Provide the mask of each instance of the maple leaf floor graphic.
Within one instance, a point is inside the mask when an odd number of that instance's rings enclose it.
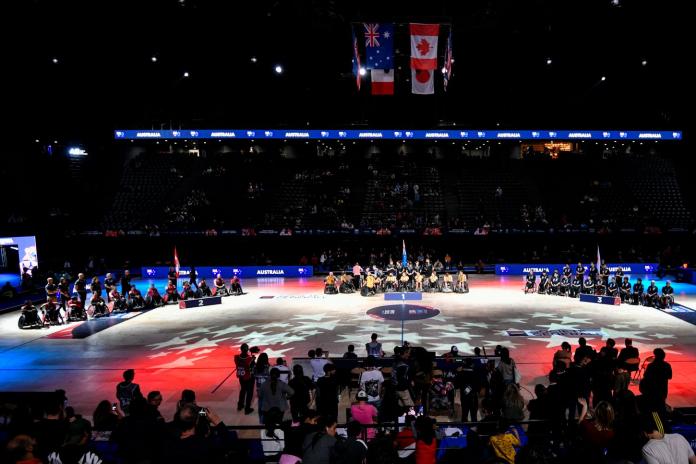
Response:
[[[402,339],[401,321],[379,320],[367,314],[369,310],[395,302],[385,302],[383,296],[324,295],[321,278],[245,281],[246,296],[224,298],[222,305],[187,309],[169,306],[143,313],[80,339],[72,338],[69,326],[23,331],[17,330],[17,313],[0,314],[0,381],[5,391],[48,391],[64,387],[77,412],[89,417],[99,400],[111,398],[124,369],[136,369],[136,380],[145,391],[160,390],[164,397],[162,412],[170,418],[183,388],[195,389],[200,403],[217,410],[228,424],[256,424],[258,417],[239,415],[236,411],[238,384],[233,372],[233,357],[242,343],[259,346],[274,363],[278,356],[304,365],[308,350],[319,347],[329,350],[331,356],[342,356],[348,344],[355,344],[358,355],[364,355],[364,345],[374,331],[379,334],[385,351],[390,352]],[[522,384],[531,391],[536,383],[546,383],[553,353],[564,340],[576,346],[578,333],[586,330],[588,342],[598,348],[610,336],[620,347],[629,336],[645,358],[655,347],[664,347],[674,372],[669,401],[674,406],[696,405],[696,326],[667,313],[646,307],[597,305],[555,296],[523,294],[521,277],[472,276],[469,294],[425,294],[418,304],[440,310],[433,318],[405,322],[403,339],[440,354],[457,345],[460,353],[472,353],[475,347],[484,347],[489,355],[498,344],[510,347],[523,375]],[[676,284],[676,301],[685,308],[696,308],[696,285]],[[349,404],[345,394],[342,401]]]

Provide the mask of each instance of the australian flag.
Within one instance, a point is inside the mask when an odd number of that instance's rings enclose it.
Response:
[[[394,68],[393,48],[394,38],[394,27],[393,23],[364,23],[364,31],[366,58],[366,69],[382,69],[386,70]]]

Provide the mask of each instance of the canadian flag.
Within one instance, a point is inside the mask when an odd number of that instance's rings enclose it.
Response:
[[[412,76],[411,80],[412,84],[412,93],[424,95],[430,94],[434,94],[434,70],[416,69],[412,69]]]
[[[437,69],[437,52],[439,29],[439,24],[420,24],[410,23],[411,47],[411,69],[422,69],[433,70]]]
[[[371,92],[372,95],[394,95],[394,70],[387,70],[371,69],[371,83],[372,81]]]

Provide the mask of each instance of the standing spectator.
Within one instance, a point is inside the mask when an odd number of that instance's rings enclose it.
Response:
[[[280,419],[282,420],[283,415],[288,408],[288,398],[293,396],[294,390],[285,383],[279,379],[280,375],[280,371],[275,367],[270,370],[270,377],[258,390],[260,409],[263,418],[266,412],[275,408],[281,413]]]
[[[93,413],[92,417],[94,428],[94,430],[101,432],[111,432],[115,430],[121,418],[119,410],[107,400],[102,400],[97,406]]]
[[[164,418],[159,410],[159,406],[161,405],[163,398],[160,392],[156,390],[148,393],[147,397],[148,409],[149,413],[159,422],[164,422]]]
[[[629,359],[639,359],[639,353],[638,349],[633,346],[631,338],[625,338],[625,346],[620,352],[618,358],[619,366],[624,368],[630,372],[637,371],[639,367],[637,362],[632,364],[625,362]]]
[[[376,368],[376,364],[374,356],[368,356],[365,363],[366,369],[360,376],[359,383],[359,388],[367,394],[367,402],[377,408],[380,407],[382,392],[382,386],[384,382],[384,377],[381,371]]]
[[[500,352],[500,362],[496,368],[500,375],[503,385],[506,386],[512,384],[518,384],[519,382],[517,367],[515,361],[510,356],[509,349],[503,347]]]
[[[565,364],[566,368],[570,367],[572,361],[571,346],[566,340],[561,345],[561,349],[557,350],[554,354],[552,366],[556,366],[557,362],[560,361]]]
[[[415,464],[435,464],[436,462],[437,441],[435,431],[435,424],[434,420],[427,416],[418,416],[415,421],[416,439]]]
[[[45,416],[35,424],[33,435],[36,439],[38,444],[37,449],[37,455],[45,458],[50,452],[58,450],[63,445],[67,430],[67,424],[64,420],[63,413],[63,406],[61,402],[57,400],[53,400],[45,407]]]
[[[291,413],[293,420],[299,420],[300,417],[304,417],[312,398],[311,397],[314,390],[315,386],[309,377],[305,376],[301,365],[295,365],[293,368],[293,377],[288,384],[293,389],[294,393],[290,400]]]
[[[308,434],[305,439],[303,445],[304,452],[302,462],[304,464],[330,464],[334,453],[334,447],[336,444],[336,420],[332,417],[322,419],[321,430]]]
[[[253,413],[251,406],[253,396],[254,382],[254,378],[252,374],[254,360],[253,356],[249,355],[249,346],[245,343],[241,345],[239,354],[235,355],[234,359],[237,377],[240,384],[240,392],[237,407],[237,411],[244,409],[246,415]]]
[[[384,356],[384,352],[382,350],[382,344],[377,341],[378,335],[374,332],[371,336],[371,342],[366,343],[367,356],[374,356],[375,358]]]
[[[320,348],[315,349],[317,350],[311,350],[307,353],[310,358],[310,365],[312,368],[312,378],[315,383],[318,379],[324,375],[324,366],[330,362],[328,360],[323,358],[325,352]],[[325,354],[328,355],[328,352]]]
[[[274,367],[279,370],[280,374],[279,379],[287,384],[290,380],[291,372],[286,363],[284,358],[280,357],[276,359],[276,364]]]
[[[502,414],[503,418],[512,422],[520,421],[524,419],[524,400],[519,391],[519,389],[516,384],[508,384],[503,396],[503,403]]]
[[[336,370],[334,365],[329,363],[323,366],[325,375],[317,380],[317,411],[323,416],[329,416],[334,418],[338,418],[339,389],[339,385],[334,374]]]
[[[262,412],[264,411],[263,400],[260,394],[260,388],[270,379],[270,365],[267,353],[260,353],[253,370],[257,393],[258,399],[258,413],[260,421],[262,422]]]
[[[354,350],[355,349],[354,345],[350,344],[349,346],[348,344],[348,351],[344,353],[343,358],[346,359],[357,359],[358,357]]]
[[[514,464],[516,454],[515,447],[521,446],[518,432],[515,427],[510,427],[508,428],[504,421],[500,421],[498,425],[498,429],[496,434],[490,437],[490,444],[496,456],[500,459],[510,464]]]
[[[338,462],[345,464],[362,464],[366,462],[368,446],[360,437],[362,429],[361,425],[357,421],[352,421],[347,424],[346,429],[347,438],[345,440],[337,442],[335,446],[335,455],[339,458]]]
[[[583,450],[585,458],[590,462],[593,460],[602,459],[603,455],[603,451],[607,448],[614,437],[614,431],[613,426],[615,414],[611,405],[605,401],[600,402],[595,408],[593,420],[587,419],[588,406],[587,401],[583,398],[579,398],[581,409],[578,421],[580,425],[580,434],[583,440]]]
[[[127,417],[129,414],[129,406],[131,401],[136,398],[142,398],[142,394],[139,385],[133,382],[135,374],[134,369],[129,369],[123,372],[123,381],[118,384],[116,388],[116,397],[119,401],[121,410]]]
[[[350,409],[352,418],[360,424],[365,425],[371,425],[375,423],[378,417],[378,412],[374,405],[368,404],[368,396],[366,392],[360,389],[357,394],[356,403],[352,405]],[[367,428],[367,436],[368,440],[373,439],[376,434],[376,429],[371,427]]]
[[[665,354],[664,350],[660,348],[656,348],[653,352],[655,358],[653,362],[649,364],[640,383],[640,390],[645,397],[648,407],[653,411],[661,411],[664,409],[666,400],[668,395],[668,383],[672,378],[672,372],[671,365],[665,361]]]
[[[470,420],[475,423],[478,419],[478,396],[482,386],[481,377],[480,373],[476,371],[473,365],[473,360],[470,358],[466,358],[462,369],[456,374],[457,380],[456,384],[458,384],[460,389],[460,399],[462,411],[462,422],[466,422]]]
[[[407,362],[410,351],[402,347],[395,347],[394,351],[396,359],[392,373],[395,385],[394,385],[399,404],[405,408],[413,407],[414,405],[412,392],[413,382],[410,377],[409,366]]]
[[[284,437],[285,439],[284,431],[279,427],[282,421],[283,413],[276,408],[271,408],[264,414],[265,420],[265,429],[261,430],[261,442],[265,460],[268,462],[275,462],[279,457],[285,446]]]

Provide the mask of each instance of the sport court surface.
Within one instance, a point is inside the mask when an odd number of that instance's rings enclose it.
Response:
[[[182,388],[195,389],[199,404],[215,409],[227,424],[258,424],[257,414],[245,416],[236,412],[238,384],[233,372],[233,356],[243,342],[260,347],[272,359],[283,355],[291,365],[291,357],[305,357],[309,349],[321,347],[340,357],[351,342],[359,356],[364,355],[364,346],[373,331],[378,333],[387,353],[401,343],[401,322],[377,320],[366,315],[368,309],[394,302],[385,302],[382,295],[366,298],[359,295],[324,295],[321,278],[299,279],[269,278],[243,281],[245,296],[223,298],[222,305],[185,309],[172,305],[143,313],[83,339],[71,339],[72,325],[22,331],[17,328],[18,312],[0,315],[0,383],[2,391],[50,391],[63,387],[77,412],[89,417],[100,400],[114,401],[115,388],[124,369],[133,368],[143,391],[160,390],[164,398],[161,409],[166,418],[172,415]],[[668,401],[673,407],[696,405],[696,326],[656,309],[628,305],[612,306],[584,303],[571,298],[522,293],[523,277],[471,276],[469,294],[425,294],[422,302],[408,302],[438,308],[441,314],[431,319],[404,322],[405,340],[441,354],[455,344],[462,354],[472,353],[475,346],[485,346],[489,355],[498,344],[510,347],[523,377],[522,385],[531,392],[536,383],[546,383],[554,351],[567,339],[575,348],[578,337],[509,337],[505,330],[564,329],[599,329],[602,335],[585,337],[597,349],[611,336],[621,348],[625,337],[630,337],[645,359],[655,347],[663,347],[674,370]],[[696,310],[696,285],[674,284],[677,303]],[[140,281],[138,287],[143,291],[149,282]],[[342,406],[350,403],[343,394]],[[164,282],[155,282],[160,289]]]

